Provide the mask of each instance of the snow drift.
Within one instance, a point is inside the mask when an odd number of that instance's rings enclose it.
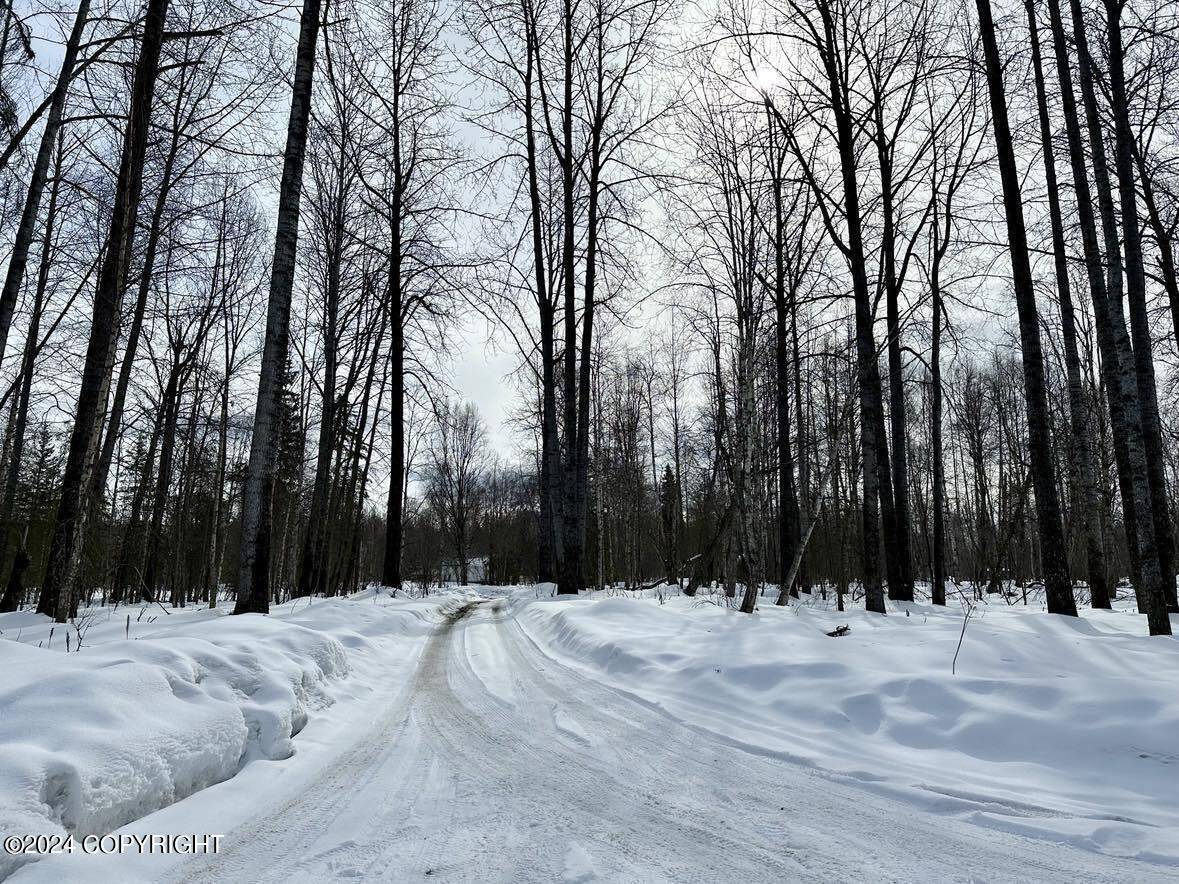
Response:
[[[162,608],[101,609],[84,613],[80,626],[54,626],[45,618],[25,612],[0,616],[0,638],[19,640],[0,641],[0,779],[0,830],[7,834],[103,834],[233,775],[253,759],[286,759],[296,751],[293,740],[313,713],[333,702],[332,683],[350,674],[349,654],[368,650],[375,635],[426,635],[438,619],[439,602],[379,599],[368,593],[348,599],[300,601],[279,607],[271,616],[226,617],[224,611],[190,609],[165,615]],[[0,879],[27,859],[0,854]],[[70,634],[73,653],[66,653],[65,634]]]
[[[916,604],[898,607],[885,617],[855,610],[842,613],[804,604],[778,609],[767,600],[753,617],[711,602],[672,596],[664,605],[651,598],[540,599],[518,596],[513,603],[518,619],[539,646],[559,661],[601,678],[685,723],[713,732],[743,747],[830,771],[933,812],[960,815],[976,823],[1145,860],[1179,865],[1179,640],[1145,637],[1141,618],[1127,611],[1087,612],[1079,619],[1001,604],[983,607],[969,620],[955,674],[950,671],[963,626],[963,611]],[[851,631],[840,638],[827,635],[845,624]]]

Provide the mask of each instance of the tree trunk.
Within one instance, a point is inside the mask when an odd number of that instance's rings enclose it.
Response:
[[[61,179],[62,152],[59,141],[57,170],[51,189],[45,226],[42,252],[32,311],[25,339],[15,419],[12,434],[12,447],[8,458],[3,496],[3,511],[0,515],[0,529],[4,532],[0,542],[0,576],[4,573],[3,567],[7,559],[10,533],[15,527],[13,521],[23,455],[33,380],[38,352],[40,328],[51,266],[52,249]],[[0,600],[0,612],[15,611],[22,601],[23,589],[22,573],[29,561],[22,533],[12,568],[11,577]]]
[[[303,0],[278,208],[276,235],[268,303],[265,337],[248,467],[242,493],[241,535],[238,592],[234,613],[268,613],[270,593],[270,550],[272,527],[271,500],[278,443],[278,410],[281,393],[281,378],[287,367],[290,314],[298,234],[301,190],[311,101],[317,37],[320,24],[321,0]]]
[[[931,598],[932,604],[945,606],[946,602],[945,588],[946,580],[945,547],[945,505],[946,493],[943,442],[942,438],[943,396],[941,369],[941,348],[942,318],[944,307],[940,276],[940,255],[935,254],[931,262],[930,285],[932,297],[933,323],[930,362],[931,396],[931,421],[932,501],[933,514],[931,561],[932,579]]]
[[[1171,523],[1165,474],[1166,452],[1163,445],[1152,349],[1152,338],[1146,301],[1146,285],[1133,158],[1134,139],[1129,118],[1129,99],[1125,79],[1121,24],[1123,0],[1105,0],[1107,19],[1110,103],[1115,122],[1115,166],[1119,192],[1126,270],[1126,290],[1128,298],[1134,362],[1138,389],[1140,415],[1151,496],[1151,504],[1165,604],[1171,611],[1177,611],[1174,557],[1174,535]]]
[[[771,154],[770,158],[774,207],[774,237],[775,382],[776,436],[778,463],[778,594],[776,605],[786,605],[791,594],[797,596],[797,590],[786,582],[798,543],[800,518],[798,498],[794,481],[794,467],[790,444],[790,415],[788,366],[786,284],[784,213],[782,187],[782,160],[774,149],[774,132],[771,127],[770,135]]]
[[[216,607],[224,552],[225,536],[225,506],[223,500],[227,461],[228,415],[229,386],[231,366],[229,355],[229,343],[226,339],[225,377],[221,386],[220,401],[220,415],[218,423],[218,442],[212,491],[213,497],[213,506],[211,518],[213,535],[213,542],[211,546],[206,585],[206,597],[210,608]]]
[[[143,510],[154,471],[155,462],[165,417],[162,408],[157,411],[141,470],[139,482],[134,493],[119,553],[119,558],[114,572],[113,585],[116,602],[122,600],[131,584],[133,570],[137,581],[142,585],[143,530],[142,521]]]
[[[976,0],[985,59],[995,141],[1002,186],[1023,359],[1023,374],[1028,426],[1028,440],[1042,554],[1048,612],[1076,616],[1076,609],[1068,574],[1060,508],[1053,468],[1049,415],[1037,310],[1013,142],[1009,126],[1001,63],[989,0]]]
[[[539,189],[538,162],[534,116],[533,79],[536,66],[537,39],[533,17],[526,10],[527,58],[524,76],[525,141],[534,273],[540,326],[541,392],[540,522],[538,534],[538,580],[551,583],[558,575],[562,554],[560,525],[562,521],[560,485],[561,481],[561,456],[557,416],[556,394],[555,315],[546,273],[546,257],[542,230],[543,210]]]
[[[386,506],[386,527],[382,582],[386,586],[400,588],[402,580],[403,506],[404,499],[405,451],[404,402],[405,397],[404,368],[404,324],[406,320],[402,303],[400,203],[395,194],[394,209],[396,215],[390,219],[392,239],[390,255],[388,305],[390,328],[390,372],[391,404],[390,411],[391,457],[389,488]]]
[[[563,101],[561,109],[561,143],[558,151],[562,180],[562,260],[564,345],[563,362],[564,459],[562,488],[563,552],[558,584],[558,594],[577,594],[581,585],[581,551],[578,540],[579,528],[577,498],[578,460],[580,445],[578,432],[576,302],[576,215],[573,129],[574,107],[573,92],[574,76],[573,11],[572,0],[564,0],[562,17],[563,39]]]
[[[1028,18],[1050,220],[1057,291],[1060,305],[1070,412],[1072,484],[1080,492],[1080,519],[1085,540],[1088,580],[1093,608],[1111,608],[1110,587],[1105,564],[1095,463],[1092,450],[1088,411],[1084,393],[1063,223],[1056,173],[1051,125],[1047,102],[1034,0],[1024,0]]]
[[[839,72],[830,51],[826,54],[825,67],[830,99],[835,118],[847,228],[847,260],[852,279],[855,304],[855,330],[861,423],[860,443],[863,473],[862,522],[862,576],[867,610],[884,614],[885,604],[879,565],[881,542],[880,504],[883,496],[891,497],[891,491],[883,486],[881,449],[878,444],[884,434],[879,371],[873,330],[874,314],[867,276],[857,177],[857,153],[850,109],[845,106]],[[820,9],[829,46],[835,43],[836,27],[828,7],[824,4]]]
[[[896,229],[894,209],[891,158],[884,136],[884,121],[879,117],[877,124],[877,152],[881,181],[881,205],[883,236],[881,247],[886,304],[887,348],[889,371],[889,414],[892,436],[891,462],[892,516],[892,543],[887,555],[894,564],[890,571],[889,599],[912,602],[913,590],[911,555],[911,526],[906,437],[907,437],[899,304],[900,286],[895,265]],[[882,114],[881,98],[877,103],[876,114]],[[879,456],[884,457],[883,448]]]
[[[812,511],[810,493],[810,458],[806,435],[807,427],[804,410],[802,363],[798,327],[798,291],[800,280],[792,278],[789,293],[789,307],[791,331],[796,418],[798,477],[795,495],[798,506],[795,535],[797,544],[801,546],[801,526],[812,521],[815,515]],[[791,591],[797,597],[800,590],[810,593],[810,586],[806,568],[806,552],[804,548]]]
[[[1151,492],[1142,435],[1137,386],[1121,304],[1122,290],[1121,259],[1104,146],[1104,129],[1097,106],[1092,66],[1081,7],[1073,3],[1073,41],[1077,47],[1079,75],[1106,251],[1104,258],[1100,253],[1079,122],[1072,85],[1065,34],[1058,0],[1048,0],[1064,109],[1087,268],[1110,416],[1131,564],[1140,611],[1147,612],[1155,628],[1162,628],[1166,620],[1163,582],[1155,538]],[[1163,610],[1150,615],[1153,606]]]
[[[102,412],[109,389],[111,359],[117,337],[123,289],[131,256],[143,180],[143,174],[151,112],[169,0],[148,0],[139,55],[136,64],[127,124],[109,228],[94,301],[93,316],[57,513],[39,609],[64,623],[76,602],[74,590],[87,509],[89,485]]]
[[[323,296],[325,316],[323,342],[325,363],[322,385],[321,414],[314,479],[306,531],[300,555],[296,595],[302,597],[325,592],[327,573],[325,550],[327,527],[332,515],[329,506],[329,481],[334,450],[337,419],[337,400],[336,383],[338,356],[340,281],[340,264],[343,259],[344,222],[343,215],[343,194],[338,192],[335,207],[334,229],[330,233],[332,240],[327,256],[327,283]],[[395,227],[399,227],[400,220],[398,216]],[[400,428],[393,428],[395,435]]]
[[[585,272],[583,300],[582,335],[578,374],[576,480],[574,499],[576,516],[576,589],[584,588],[584,562],[588,514],[589,432],[591,396],[591,360],[595,309],[599,213],[599,170],[600,136],[596,126],[591,141],[585,261]]]
[[[153,601],[160,597],[158,582],[158,564],[164,517],[169,494],[172,490],[172,479],[175,443],[179,416],[181,374],[180,353],[173,353],[173,360],[161,405],[163,417],[159,461],[159,470],[152,501],[150,525],[148,531],[141,592],[143,601]]]

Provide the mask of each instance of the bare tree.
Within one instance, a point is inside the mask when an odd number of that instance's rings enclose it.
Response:
[[[1067,568],[1062,522],[1049,434],[1050,430],[1038,314],[1032,277],[1014,147],[1009,121],[1002,67],[989,0],[976,0],[987,75],[995,143],[1002,182],[1008,241],[1020,328],[1032,478],[1034,486],[1048,607],[1049,612],[1076,616],[1077,612]]]
[[[427,479],[427,494],[431,507],[437,515],[455,556],[460,584],[465,585],[469,582],[472,534],[480,511],[482,486],[489,462],[485,427],[474,405],[445,402],[438,407],[436,429],[430,448],[430,462]]]
[[[126,274],[131,255],[143,181],[143,170],[151,113],[169,0],[148,0],[134,78],[115,195],[95,299],[92,322],[49,561],[38,609],[63,623],[78,601],[73,589],[87,506],[87,495],[100,427],[101,412],[109,387],[111,364]]]
[[[275,242],[264,343],[248,468],[242,495],[240,566],[235,613],[265,613],[269,610],[271,535],[270,498],[278,445],[278,411],[281,394],[280,376],[287,363],[291,302],[294,278],[303,173],[310,115],[317,40],[321,21],[321,0],[304,0],[301,15],[278,207]]]

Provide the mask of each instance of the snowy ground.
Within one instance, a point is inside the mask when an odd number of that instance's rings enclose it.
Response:
[[[158,605],[87,609],[75,624],[63,626],[26,611],[0,617],[0,834],[103,834],[246,770],[252,783],[251,801],[322,753],[320,765],[331,760],[333,738],[345,741],[370,702],[386,703],[386,680],[408,678],[428,637],[459,598],[396,599],[368,591],[348,599],[301,600],[275,608],[270,617],[228,617],[228,609],[167,609]],[[0,852],[0,879],[26,859]]]
[[[0,617],[0,654],[0,820],[6,832],[100,831],[221,834],[217,857],[56,855],[20,868],[13,881],[324,881],[335,879],[494,881],[769,881],[808,880],[1163,881],[1179,875],[1179,642],[1144,638],[1141,618],[1127,612],[1089,613],[1079,621],[993,604],[972,616],[952,675],[962,611],[914,605],[879,616],[767,605],[750,618],[719,604],[676,597],[551,599],[543,591],[485,592],[483,602],[458,593],[416,601],[374,595],[285,606],[269,618],[184,612],[126,626],[123,612],[89,626],[80,654],[45,650],[48,625],[27,613]],[[846,623],[851,632],[836,639],[825,634]]]
[[[725,606],[675,596],[666,603],[617,597],[586,603],[532,603],[518,612],[525,630],[562,662],[656,707],[672,718],[724,738],[745,749],[828,771],[923,811],[955,817],[985,827],[1076,845],[1084,849],[1179,867],[1179,641],[1145,637],[1141,618],[1125,609],[1067,618],[997,600],[976,606],[964,633],[962,606],[899,605],[885,618],[858,610],[840,613],[804,603],[781,609],[765,603],[752,620]],[[846,624],[851,631],[838,638],[827,635]]]

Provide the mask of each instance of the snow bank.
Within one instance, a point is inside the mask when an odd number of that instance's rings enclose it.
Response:
[[[955,815],[985,825],[1149,861],[1179,865],[1179,640],[1146,637],[1141,618],[1127,611],[1087,612],[1079,619],[1002,605],[979,608],[970,620],[953,675],[950,669],[964,622],[962,610],[906,605],[883,617],[860,611],[841,613],[803,605],[777,609],[765,599],[758,613],[749,617],[723,605],[675,597],[662,604],[652,598],[539,599],[520,595],[512,601],[519,621],[537,644],[556,659],[615,685],[678,720],[723,736],[744,747],[819,768],[903,798],[928,811]],[[826,635],[846,623],[851,632],[837,639]]]
[[[27,612],[1,616],[0,651],[0,832],[7,834],[103,834],[233,775],[252,759],[288,759],[295,751],[293,740],[314,712],[333,702],[333,684],[351,673],[350,658],[389,636],[424,636],[437,624],[444,599],[412,601],[366,592],[348,599],[298,601],[277,608],[271,616],[227,617],[228,612],[190,609],[170,613],[160,606],[90,610],[68,628]],[[0,879],[11,873],[24,859],[0,853]],[[73,652],[65,654],[67,633]]]

